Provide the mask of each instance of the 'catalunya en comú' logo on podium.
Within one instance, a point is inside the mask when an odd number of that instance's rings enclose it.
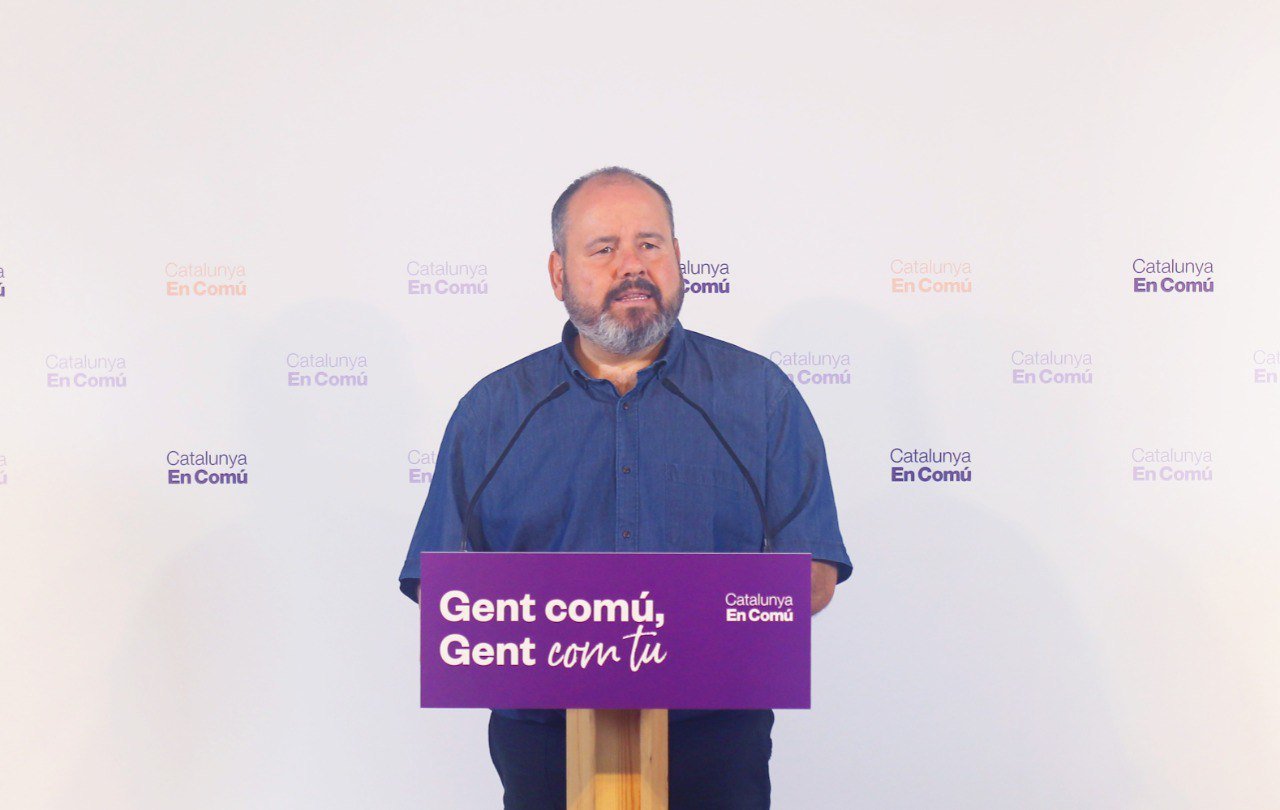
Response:
[[[421,555],[421,706],[428,708],[512,708],[689,709],[808,708],[810,699],[810,602],[811,556],[807,554],[426,552]]]

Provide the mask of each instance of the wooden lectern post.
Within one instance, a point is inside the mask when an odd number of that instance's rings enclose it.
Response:
[[[610,710],[570,709],[566,711],[567,810],[666,810],[668,803],[668,713],[665,709]]]

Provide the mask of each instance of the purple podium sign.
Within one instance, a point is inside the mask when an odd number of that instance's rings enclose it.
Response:
[[[761,709],[810,707],[810,554],[425,552],[421,558],[421,706],[427,708]]]

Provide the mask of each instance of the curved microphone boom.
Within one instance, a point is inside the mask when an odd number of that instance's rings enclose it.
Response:
[[[707,412],[687,396],[683,392],[672,380],[664,376],[661,384],[699,413],[731,458],[749,486],[758,508],[763,533],[762,544],[762,551],[767,553],[773,551],[772,538],[770,534],[766,517],[765,506],[758,487],[744,464],[730,445]]]
[[[487,473],[469,500],[462,525],[462,551],[471,551],[474,545],[471,541],[471,526],[474,509],[482,493],[488,485],[534,415],[545,405],[567,392],[569,388],[569,381],[561,383],[534,406],[524,418],[502,452]]]

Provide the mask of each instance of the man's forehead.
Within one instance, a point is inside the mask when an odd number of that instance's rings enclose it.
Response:
[[[652,213],[660,217],[665,223],[666,217],[665,205],[657,192],[643,182],[625,175],[595,177],[585,183],[571,199],[566,212],[568,224],[572,225],[574,219],[589,219],[595,216],[606,216],[613,213]],[[652,208],[649,212],[642,211],[646,207]]]
[[[661,242],[670,237],[670,225],[665,205],[659,195],[643,182],[624,177],[614,178],[617,182],[587,187],[601,178],[594,178],[586,183],[572,199],[566,213],[565,232],[566,240],[589,249],[598,244],[617,243],[622,239],[648,239]]]

